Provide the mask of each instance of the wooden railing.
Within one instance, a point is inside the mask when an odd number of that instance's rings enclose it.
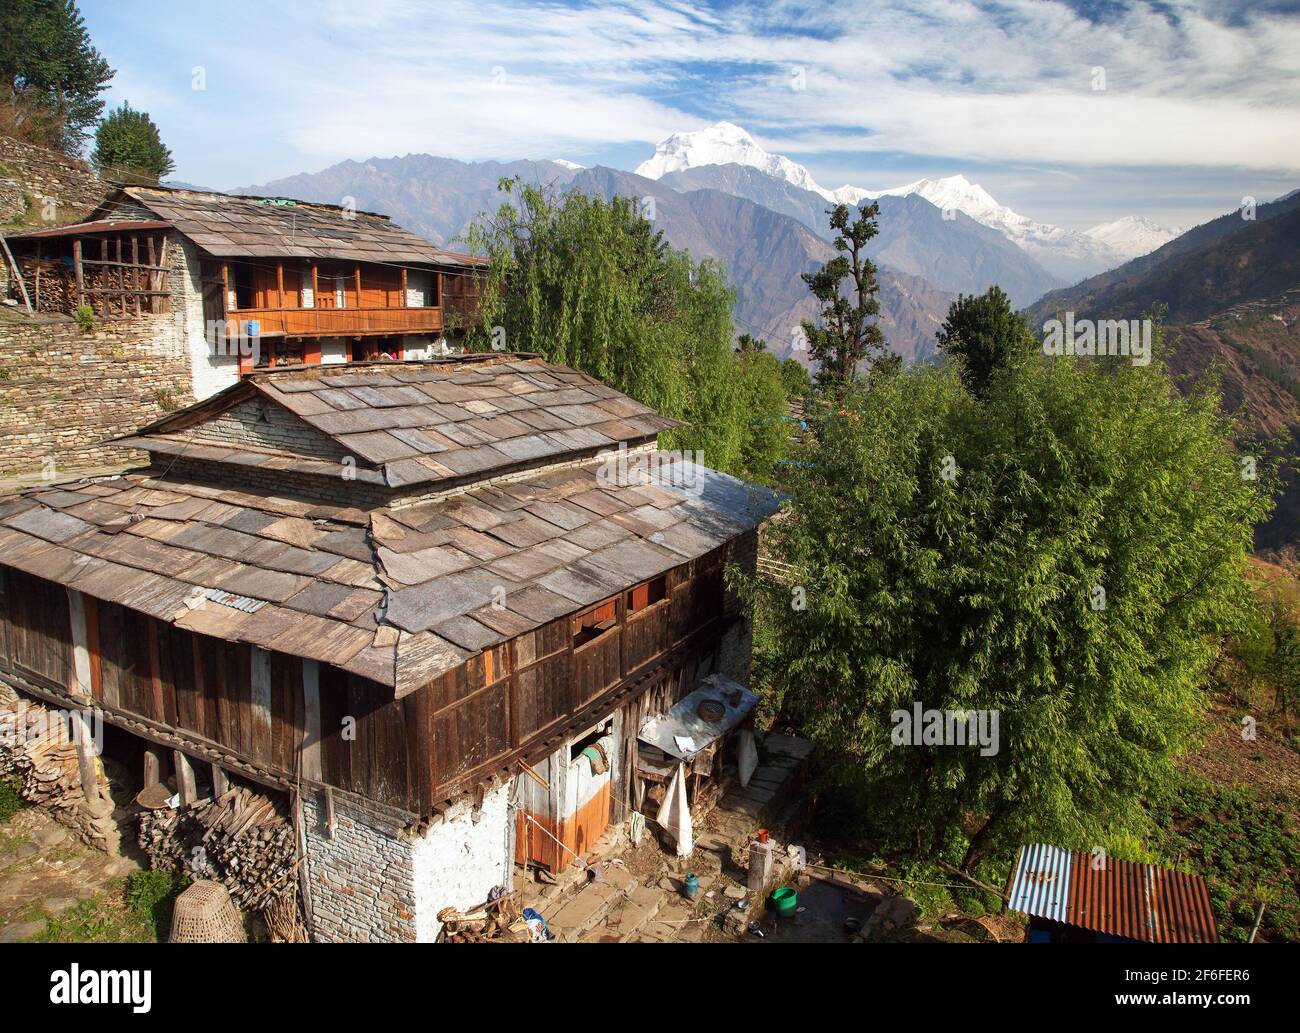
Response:
[[[443,328],[443,313],[440,307],[413,308],[393,307],[370,307],[366,308],[310,308],[244,309],[229,313],[226,330],[229,337],[251,334],[250,323],[256,323],[259,335],[282,334],[286,336],[339,336],[420,332],[440,332]]]

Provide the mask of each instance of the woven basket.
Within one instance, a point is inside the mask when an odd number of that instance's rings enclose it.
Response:
[[[240,915],[225,887],[219,881],[201,880],[195,882],[178,896],[175,904],[169,943],[245,943],[246,936]]]

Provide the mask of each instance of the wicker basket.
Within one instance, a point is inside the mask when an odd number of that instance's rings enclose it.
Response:
[[[195,882],[178,896],[175,905],[169,943],[245,943],[247,938],[240,915],[225,887],[219,881],[201,880]]]

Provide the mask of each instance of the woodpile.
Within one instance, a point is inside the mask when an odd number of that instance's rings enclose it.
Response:
[[[26,258],[19,261],[23,279],[33,306],[37,312],[73,312],[76,307],[76,291],[73,272],[66,262],[47,259]]]
[[[0,704],[0,776],[16,776],[21,796],[30,803],[44,809],[89,845],[114,854],[120,842],[111,815],[113,807],[102,763],[95,756],[94,765],[100,799],[97,803],[88,802],[82,786],[77,748],[67,716],[38,704],[20,700]]]
[[[279,928],[288,930],[297,920],[297,890],[294,830],[283,803],[245,787],[233,786],[220,796],[186,808],[146,810],[140,814],[138,841],[154,868],[180,868],[198,879],[221,881],[237,904],[246,911],[264,913],[272,908]],[[287,898],[293,903],[294,921],[288,921],[281,900]]]
[[[437,916],[443,927],[439,936],[440,942],[461,943],[504,942],[530,942],[531,938],[529,927],[522,917],[517,893],[510,892],[471,910],[463,912],[453,907],[443,908]]]

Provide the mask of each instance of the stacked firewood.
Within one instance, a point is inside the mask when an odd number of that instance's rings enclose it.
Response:
[[[443,909],[436,915],[443,926],[440,936],[442,942],[458,943],[505,942],[530,942],[529,925],[521,918],[517,893],[504,893],[498,897],[470,910],[462,911],[450,906]]]
[[[66,263],[54,260],[29,258],[21,261],[22,275],[33,307],[39,312],[71,312],[75,306],[75,288],[71,271]],[[38,283],[37,270],[40,274]]]
[[[213,879],[223,883],[237,904],[246,911],[263,912],[282,898],[295,896],[297,890],[294,830],[280,802],[247,788],[234,785],[220,796],[186,808],[150,810],[141,812],[138,841],[154,868],[179,868],[198,878]]]
[[[108,783],[98,756],[94,760],[100,804],[88,803],[82,784],[76,743],[67,717],[38,704],[21,700],[0,704],[0,776],[16,776],[22,798],[46,810],[58,821],[70,829],[89,845],[108,851],[116,849],[117,841],[111,817],[112,806]]]

